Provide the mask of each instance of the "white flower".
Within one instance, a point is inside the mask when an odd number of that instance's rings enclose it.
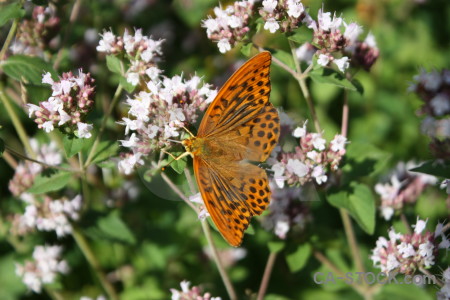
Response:
[[[391,241],[394,242],[401,239],[404,236],[400,233],[396,233],[392,228],[388,231],[388,235]]]
[[[442,93],[439,94],[438,94],[430,101],[430,105],[431,105],[434,111],[437,116],[441,116],[445,114],[449,111],[450,111],[450,99],[446,94]]]
[[[348,41],[349,39],[349,43],[352,44],[354,43],[362,32],[362,26],[360,26],[356,23],[355,22],[348,24],[347,24],[344,22],[345,29],[344,36]]]
[[[68,95],[69,94],[72,87],[76,85],[75,84],[73,81],[67,80],[61,80],[61,88],[62,92],[64,95]]]
[[[320,9],[318,13],[318,19],[319,27],[321,30],[328,31],[333,31],[339,28],[343,22],[342,18],[337,18],[335,14],[334,14],[332,19],[331,17],[331,13],[329,12],[324,13],[322,9]]]
[[[414,225],[411,226],[414,227],[414,232],[417,234],[419,234],[426,228],[427,220],[424,221],[424,220],[417,219],[417,223]]]
[[[391,219],[394,213],[394,209],[392,207],[388,206],[383,206],[380,208],[381,212],[381,213],[384,219],[388,221],[389,220]]]
[[[138,141],[139,143],[139,139],[138,136],[137,138],[135,133],[133,133],[130,137],[128,141],[124,140],[120,140],[121,143],[123,147],[126,147],[131,148],[137,146]]]
[[[188,293],[189,291],[189,287],[191,283],[187,281],[186,282],[185,280],[181,282],[180,285],[183,293]]]
[[[369,32],[364,41],[364,43],[366,43],[369,47],[373,48],[377,48],[376,39],[375,41],[375,36],[370,32]]]
[[[298,127],[293,131],[292,135],[297,138],[301,138],[305,136],[307,131],[306,129],[307,121],[305,121],[302,127]]]
[[[93,129],[93,125],[91,124],[87,124],[82,122],[78,122],[77,125],[78,131],[76,135],[80,138],[90,138],[92,135],[90,131]]]
[[[145,163],[144,162],[141,158],[142,154],[141,153],[138,153],[130,155],[127,156],[119,162],[118,167],[120,172],[126,175],[127,175],[131,174],[135,166],[139,164],[139,165],[143,165]]]
[[[169,112],[170,117],[170,121],[178,121],[182,122],[186,120],[185,115],[183,113],[183,109],[179,108],[176,108],[170,111]]]
[[[315,167],[314,168],[311,175],[315,178],[317,183],[320,184],[321,184],[327,181],[327,176],[325,175],[325,171],[323,167],[324,166],[319,165]]]
[[[139,82],[139,74],[134,72],[129,72],[127,75],[127,82],[133,85],[134,86],[136,86]]]
[[[165,125],[164,132],[164,137],[167,138],[179,136],[179,132],[178,132],[176,127],[172,126],[171,127],[169,123],[169,125]]]
[[[338,152],[345,149],[345,145],[347,142],[347,138],[341,135],[336,135],[332,141],[330,142],[331,146],[332,147],[330,147],[333,152]]]
[[[432,257],[433,255],[434,250],[434,246],[430,241],[426,241],[428,242],[419,245],[419,254],[423,257]]]
[[[152,66],[153,67],[148,68],[145,72],[148,77],[152,80],[153,80],[157,79],[159,75],[162,71],[156,67]]]
[[[33,114],[37,111],[39,111],[42,109],[38,106],[33,104],[27,104],[29,117],[31,118]]]
[[[304,12],[304,8],[302,3],[300,1],[296,0],[288,0],[288,9],[287,14],[292,17],[297,18]]]
[[[267,19],[264,25],[264,29],[268,30],[272,33],[275,33],[280,27],[280,26],[276,20],[274,19],[276,18],[271,18]]]
[[[312,136],[312,141],[314,148],[320,151],[324,150],[325,148],[325,146],[326,140],[322,138],[322,135],[318,133],[313,133]]]
[[[317,62],[320,65],[324,67],[327,66],[330,60],[330,59],[329,55],[324,54],[320,54],[318,59]]]
[[[289,223],[289,222],[282,220],[277,220],[276,222],[274,231],[277,236],[281,239],[285,239],[288,232],[290,228]]]
[[[407,243],[403,242],[401,244],[397,246],[397,248],[400,254],[402,254],[402,257],[405,258],[411,257],[415,255],[416,255],[416,253],[412,244],[411,243]]]
[[[151,139],[155,138],[155,137],[158,133],[160,128],[159,127],[155,125],[151,125],[148,129],[147,136]]]
[[[224,39],[219,40],[218,45],[219,50],[221,53],[225,53],[231,50],[231,45],[228,40],[229,39],[222,38]]]
[[[349,59],[349,58],[345,56],[339,59],[334,59],[333,62],[338,68],[341,72],[345,72],[345,71],[349,66],[350,65],[348,61]]]
[[[60,116],[60,121],[58,122],[58,126],[60,126],[64,124],[70,120],[71,120],[70,114],[69,116],[63,109],[59,109],[58,112]]]
[[[287,166],[286,164],[286,168],[289,172],[293,173],[299,177],[303,177],[307,174],[309,170],[308,166],[307,166],[299,160],[297,159],[288,159]]]
[[[316,49],[310,44],[306,42],[307,43],[301,44],[303,45],[296,49],[296,56],[299,61],[304,61],[310,64],[312,61],[313,56],[316,51]]]
[[[394,254],[389,254],[387,258],[386,267],[386,271],[388,271],[388,272],[395,269],[396,268],[400,266],[400,264],[396,258]]]
[[[204,19],[202,25],[207,31],[207,35],[209,36],[213,33],[219,31],[219,24],[217,20],[215,19],[209,18],[205,20]]]
[[[53,122],[51,121],[47,121],[42,124],[42,128],[48,133],[54,130]]]
[[[47,83],[45,84],[53,85],[54,83],[53,78],[52,80],[51,74],[52,73],[48,72],[44,74],[42,79],[42,83]]]
[[[278,1],[276,0],[264,0],[262,3],[264,11],[269,12],[267,13],[272,13],[276,7],[278,3]]]
[[[279,188],[283,188],[285,183],[285,177],[283,176],[285,169],[284,165],[281,163],[275,163],[271,168],[271,169],[274,173],[274,180],[277,185]]]
[[[97,51],[100,52],[104,52],[108,53],[111,52],[112,48],[112,44],[114,43],[116,36],[111,32],[108,31],[103,33],[102,38],[99,42],[99,44],[96,48]]]
[[[231,15],[228,19],[228,25],[231,26],[229,27],[234,29],[237,28],[242,27],[243,23],[242,19],[234,15]]]

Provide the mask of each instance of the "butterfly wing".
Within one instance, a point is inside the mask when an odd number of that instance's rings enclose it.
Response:
[[[225,162],[217,160],[204,160],[198,157],[194,157],[194,171],[198,186],[207,209],[214,223],[221,234],[230,245],[237,247],[242,243],[244,232],[248,226],[252,216],[261,214],[266,208],[270,200],[270,191],[267,176],[264,170],[247,162]]]
[[[260,112],[269,101],[270,87],[270,80],[269,75],[270,71],[271,55],[269,52],[262,52],[249,60],[235,72],[223,86],[214,100],[210,105],[203,118],[198,131],[198,136],[219,135],[225,131],[229,131],[242,124],[247,122]]]

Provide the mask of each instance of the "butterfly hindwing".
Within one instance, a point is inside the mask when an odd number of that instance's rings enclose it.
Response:
[[[261,214],[267,207],[270,201],[270,191],[267,176],[264,170],[247,162],[231,162],[219,164],[214,160],[206,161],[200,158],[194,158],[194,170],[197,183],[206,207],[214,223],[219,231],[229,244],[236,247],[241,244],[244,232],[248,226],[252,216]]]

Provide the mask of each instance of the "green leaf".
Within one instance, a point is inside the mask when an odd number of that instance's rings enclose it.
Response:
[[[337,71],[329,68],[317,68],[310,72],[309,75],[311,79],[318,83],[331,84],[336,86],[354,91],[358,91],[361,95],[363,92],[362,87],[360,83],[354,80],[350,81],[344,77],[344,75]]]
[[[37,175],[32,186],[28,191],[33,194],[43,194],[48,192],[60,190],[68,184],[72,176],[72,174],[68,172],[54,172],[49,175],[42,173]]]
[[[127,81],[125,77],[121,76],[119,81],[123,88],[129,93],[133,93],[134,89],[135,91],[136,86],[133,85]]]
[[[295,64],[291,54],[287,52],[280,50],[275,50],[273,54],[273,56],[282,62],[293,70],[295,70]]]
[[[369,143],[353,142],[353,141],[347,146],[346,161],[343,170],[345,174],[344,179],[347,183],[365,176],[373,176],[378,174],[386,168],[392,155],[389,153],[381,150]]]
[[[69,158],[73,156],[81,151],[84,145],[85,139],[73,137],[74,136],[65,135],[63,139],[63,144],[66,155]]]
[[[312,251],[311,247],[309,243],[305,243],[307,244],[300,245],[294,252],[287,255],[286,254],[286,259],[290,270],[293,274],[294,273],[300,270],[305,266],[307,261],[310,256]]]
[[[136,240],[133,234],[127,226],[122,220],[119,215],[119,213],[117,210],[112,212],[108,215],[99,219],[97,222],[97,227],[106,239],[114,241],[121,242],[129,244],[135,244]]]
[[[248,43],[244,45],[243,45],[240,50],[243,55],[244,53],[244,56],[249,57],[251,55],[251,51],[253,47],[253,44],[252,43]]]
[[[6,6],[0,6],[0,27],[6,24],[9,20],[22,17],[25,15],[25,11],[20,4],[16,2],[17,3],[12,3]]]
[[[271,241],[268,243],[268,247],[271,253],[277,253],[281,251],[285,246],[285,242],[283,241]]]
[[[25,86],[27,94],[28,101],[31,103],[37,104],[40,102],[45,101],[50,97],[52,92],[51,91],[50,86],[47,86],[26,84]]]
[[[104,141],[100,142],[97,148],[96,152],[93,157],[92,163],[98,163],[103,161],[111,157],[116,156],[118,151],[119,147],[118,143],[115,141]]]
[[[4,141],[0,138],[0,156],[1,158],[5,149]]]
[[[10,57],[0,65],[3,70],[7,75],[16,80],[20,81],[25,80],[25,84],[26,83],[42,86],[42,74],[49,72],[51,73],[53,78],[57,78],[57,75],[52,66],[48,63],[38,57],[33,57],[21,55],[15,55]]]
[[[430,161],[424,162],[421,166],[414,168],[408,171],[423,173],[435,176],[447,178],[447,179],[450,178],[450,162],[448,161],[437,160],[435,161]]]
[[[346,209],[364,231],[369,234],[373,234],[375,227],[375,200],[371,191],[366,185],[352,182],[348,188],[333,194],[328,195],[327,199],[329,203],[338,208]]]
[[[312,31],[303,29],[304,27],[302,26],[294,31],[292,35],[288,36],[288,39],[295,42],[299,44],[302,44],[306,42],[310,42],[312,39]]]
[[[117,57],[113,55],[110,55],[106,56],[106,61],[108,69],[112,72],[117,74],[122,75],[123,73],[123,65],[121,60]]]
[[[173,158],[169,157],[170,166],[173,170],[179,174],[182,174],[187,164],[187,157],[184,157],[178,160],[173,160]],[[176,158],[184,152],[176,152],[172,153]]]

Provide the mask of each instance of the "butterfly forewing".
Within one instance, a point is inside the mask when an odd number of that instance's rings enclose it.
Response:
[[[271,56],[269,52],[262,52],[248,61],[235,72],[220,90],[214,101],[210,105],[203,118],[198,131],[198,136],[206,136],[225,132],[236,127],[252,118],[259,113],[269,100],[270,88],[270,81],[269,74],[270,70]]]

